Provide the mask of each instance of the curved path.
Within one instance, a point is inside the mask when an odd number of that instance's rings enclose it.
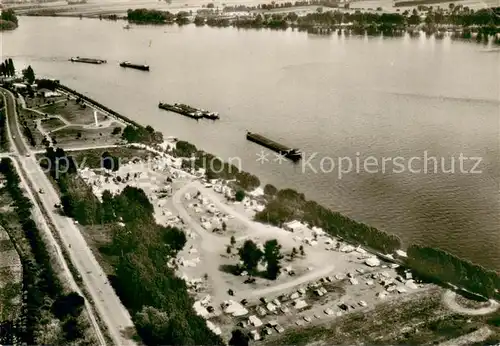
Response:
[[[185,222],[198,234],[201,244],[203,260],[209,260],[207,268],[210,277],[218,293],[227,291],[217,264],[219,262],[220,252],[224,250],[224,244],[228,244],[230,239],[229,237],[216,236],[203,229],[198,222],[191,217],[183,205],[181,199],[188,190],[192,188],[196,188],[206,196],[222,211],[240,221],[254,233],[250,235],[265,234],[269,234],[271,228],[275,231],[289,233],[285,230],[267,225],[251,220],[234,209],[220,201],[219,197],[213,190],[204,187],[200,181],[196,180],[184,186],[173,195],[173,204],[175,209]],[[271,294],[292,288],[327,275],[335,269],[335,265],[330,265],[307,273],[298,277],[291,281],[269,287],[258,289],[248,289],[234,294],[239,297],[258,296]],[[228,294],[227,298],[230,298]]]
[[[457,313],[467,315],[484,315],[492,313],[496,311],[500,306],[500,304],[494,300],[489,299],[489,306],[482,307],[477,309],[469,308],[462,306],[456,301],[456,293],[450,290],[446,290],[443,296],[443,301],[446,306],[451,310]]]

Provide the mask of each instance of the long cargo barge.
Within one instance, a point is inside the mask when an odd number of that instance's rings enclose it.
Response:
[[[68,60],[72,62],[77,62],[95,64],[102,64],[107,62],[106,60],[90,58],[78,57],[72,57]]]
[[[205,118],[206,119],[215,120],[219,120],[219,114],[216,112],[210,112],[202,109],[198,109],[188,105],[176,103],[172,105],[170,104],[160,102],[158,106],[161,109],[177,113],[197,120]]]
[[[118,64],[122,67],[125,67],[132,68],[145,71],[149,71],[149,65],[135,64],[128,62],[129,61],[125,61]]]
[[[250,141],[254,142],[272,150],[289,159],[293,161],[298,161],[302,158],[302,154],[300,150],[287,147],[281,144],[271,140],[261,135],[247,131],[246,138]]]

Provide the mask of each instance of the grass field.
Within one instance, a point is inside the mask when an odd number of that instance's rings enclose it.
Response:
[[[66,102],[61,102],[45,106],[38,109],[42,112],[53,115],[60,115],[70,122],[76,124],[80,124],[85,125],[94,123],[94,110],[90,107],[83,108],[72,99]],[[99,112],[97,114],[97,118],[99,122],[107,120],[106,116]]]
[[[41,123],[43,128],[44,129],[48,132],[50,132],[65,125],[65,123],[59,119],[57,118],[49,118],[47,119],[43,119]]]
[[[53,132],[51,134],[56,140],[56,146],[73,145],[97,145],[116,144],[116,142],[120,140],[121,136],[119,135],[112,135],[113,128],[114,126],[103,128],[84,128],[81,126],[75,125],[77,126],[69,126]]]

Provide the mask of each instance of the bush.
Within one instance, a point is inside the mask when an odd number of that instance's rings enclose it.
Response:
[[[56,317],[62,320],[69,316],[74,317],[78,317],[81,313],[83,309],[85,302],[84,298],[75,292],[68,293],[70,294],[60,296],[53,304],[52,307],[53,312]]]
[[[245,192],[243,190],[239,190],[235,193],[235,197],[236,201],[240,201],[241,203],[245,197]]]

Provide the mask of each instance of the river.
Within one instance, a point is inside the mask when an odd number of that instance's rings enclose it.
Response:
[[[18,67],[31,64],[37,74],[57,79],[137,121],[194,144],[225,159],[239,157],[245,169],[259,176],[262,182],[301,190],[309,198],[362,222],[399,235],[405,244],[420,243],[439,247],[488,267],[500,270],[499,135],[500,100],[499,73],[500,52],[491,46],[430,38],[379,38],[315,36],[295,31],[245,30],[188,26],[146,26],[123,30],[123,22],[100,21],[96,19],[21,17],[18,30],[2,34],[2,56],[14,58]],[[307,158],[298,164],[273,162],[274,155],[269,152],[268,161],[263,163],[255,161],[262,148],[245,140],[245,130],[255,131],[304,151]],[[157,109],[158,101],[185,103],[220,112],[221,120],[217,122],[197,121]],[[67,62],[70,56],[98,57],[109,61],[104,66]],[[120,68],[118,62],[122,60],[150,64],[151,73]],[[460,171],[458,160],[461,154],[466,157],[480,157],[481,161],[473,171],[474,159],[467,159]],[[455,160],[454,173],[444,173],[439,166],[442,157],[448,170],[453,156]],[[340,174],[338,163],[346,170],[349,160],[355,164],[351,173]],[[395,169],[397,155],[405,162],[404,172]],[[438,170],[434,172],[434,164],[430,156],[438,157]],[[360,160],[360,169],[355,169],[356,159]],[[427,174],[422,171],[427,160]],[[389,163],[381,168],[383,159]]]

